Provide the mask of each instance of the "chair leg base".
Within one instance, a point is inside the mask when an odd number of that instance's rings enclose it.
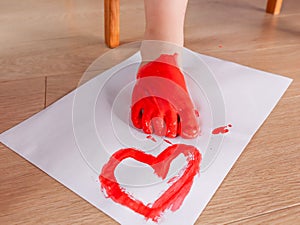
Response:
[[[266,10],[267,13],[272,13],[270,14],[276,15],[280,14],[282,3],[283,0],[268,0]]]
[[[106,45],[110,48],[114,48],[118,46],[119,46],[120,24],[119,22],[120,18],[120,4],[119,0],[104,0],[104,7],[105,27],[105,41]]]

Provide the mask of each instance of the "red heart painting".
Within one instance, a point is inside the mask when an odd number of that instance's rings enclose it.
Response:
[[[127,207],[151,220],[157,222],[161,215],[166,209],[170,209],[171,211],[175,211],[180,208],[181,205],[191,188],[195,175],[199,173],[201,158],[201,154],[194,146],[182,144],[175,144],[167,148],[156,157],[138,150],[130,148],[122,149],[114,153],[108,162],[103,166],[102,171],[99,177],[102,189],[106,192],[107,196],[117,203]],[[145,204],[141,201],[136,199],[128,193],[127,193],[125,189],[120,186],[115,177],[114,172],[119,163],[120,163],[127,158],[132,158],[140,162],[147,164],[153,168],[156,175],[163,179],[165,179],[169,170],[171,162],[180,154],[182,154],[186,157],[187,165],[182,175],[150,206]]]

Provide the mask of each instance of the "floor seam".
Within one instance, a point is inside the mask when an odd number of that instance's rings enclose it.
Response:
[[[251,216],[242,218],[225,223],[228,224],[233,224],[239,222],[245,221],[246,220],[251,219],[262,216],[272,213],[288,209],[295,207],[299,207],[300,205],[300,203],[296,203],[296,204],[291,205],[281,208],[270,210],[260,214],[258,214]]]
[[[44,110],[46,107],[47,100],[46,102],[47,94],[47,76],[45,76],[45,80],[44,85],[45,85],[44,98]]]

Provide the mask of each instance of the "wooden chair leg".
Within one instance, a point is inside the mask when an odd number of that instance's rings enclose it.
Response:
[[[282,3],[283,0],[268,0],[266,10],[267,13],[270,13],[275,15],[279,14],[281,9]]]
[[[104,0],[104,4],[105,34],[105,42],[108,47],[113,48],[119,46],[119,39],[120,23],[119,25],[120,17],[120,4],[119,0]]]

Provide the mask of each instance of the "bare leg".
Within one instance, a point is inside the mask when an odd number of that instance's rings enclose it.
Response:
[[[143,63],[138,72],[137,77],[137,81],[132,94],[131,117],[133,124],[136,128],[141,129],[147,134],[155,133],[160,136],[166,136],[172,138],[179,135],[185,138],[195,138],[200,132],[199,125],[195,113],[194,106],[190,98],[186,85],[184,76],[180,69],[180,57],[184,40],[184,19],[188,0],[145,0],[146,27],[145,34],[145,39],[142,43],[140,48]]]
[[[146,29],[145,32],[145,40],[159,40],[173,43],[182,47],[184,43],[184,21],[187,4],[188,0],[144,0],[145,4]]]

